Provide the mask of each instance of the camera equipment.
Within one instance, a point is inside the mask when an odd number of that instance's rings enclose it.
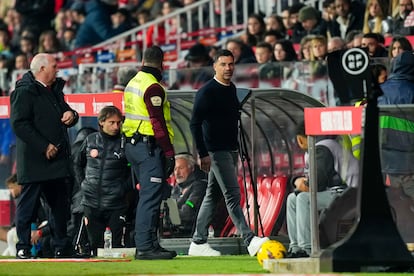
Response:
[[[257,184],[253,176],[252,170],[250,162],[250,158],[247,149],[246,134],[242,124],[241,117],[240,115],[239,120],[239,151],[240,159],[242,163],[243,172],[243,179],[244,189],[246,201],[247,216],[248,224],[250,224],[250,207],[248,199],[248,193],[246,177],[246,166],[250,177],[250,182],[251,188],[253,192],[254,202],[255,225],[256,227],[259,223],[262,234],[264,231],[260,214],[258,202],[257,197]],[[253,91],[243,88],[237,88],[237,96],[239,100],[241,111],[243,105],[247,102]],[[256,217],[258,221],[256,223]]]

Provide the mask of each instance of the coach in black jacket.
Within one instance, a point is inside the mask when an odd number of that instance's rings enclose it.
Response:
[[[123,234],[123,228],[125,224],[125,215],[127,206],[126,195],[130,185],[132,191],[132,184],[128,185],[129,174],[130,170],[121,143],[121,138],[120,129],[123,117],[121,112],[116,106],[105,106],[100,112],[98,116],[98,120],[100,131],[88,135],[80,148],[79,153],[75,158],[75,173],[77,181],[81,184],[82,199],[81,203],[84,207],[85,223],[93,255],[96,256],[97,248],[103,247],[103,234],[106,227],[110,227],[113,235],[112,242],[112,247],[122,247],[121,241]]]
[[[69,198],[67,192],[67,185],[72,176],[72,167],[69,138],[68,137],[67,128],[73,126],[78,120],[78,115],[64,100],[64,95],[62,91],[65,82],[61,79],[56,79],[57,67],[55,58],[48,54],[38,54],[33,59],[30,66],[31,71],[25,74],[22,79],[17,82],[15,91],[11,95],[11,114],[10,119],[12,127],[16,135],[17,157],[17,171],[18,183],[23,185],[21,197],[16,210],[16,224],[19,241],[16,246],[17,252],[17,258],[24,259],[31,258],[30,227],[31,220],[39,205],[39,199],[42,194],[51,208],[52,218],[52,239],[55,246],[55,257],[61,257],[65,255],[64,251],[68,243],[66,226],[69,212]]]

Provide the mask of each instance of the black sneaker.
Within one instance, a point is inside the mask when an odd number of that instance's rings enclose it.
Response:
[[[16,254],[16,258],[19,259],[29,259],[33,258],[31,254],[30,250],[24,249],[20,249]]]
[[[300,250],[296,252],[291,252],[290,250],[287,254],[286,258],[305,258],[309,257],[308,253],[304,250]]]
[[[162,252],[166,252],[171,254],[172,258],[176,257],[177,255],[176,251],[172,250],[169,250],[164,248],[160,246],[156,249]]]
[[[174,258],[171,252],[167,252],[155,249],[148,251],[137,251],[135,255],[135,259],[140,260],[153,260],[168,259],[172,259]]]

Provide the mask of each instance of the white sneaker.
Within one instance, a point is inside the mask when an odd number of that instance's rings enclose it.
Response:
[[[255,256],[261,247],[263,243],[269,240],[269,238],[265,237],[259,238],[261,237],[254,236],[250,242],[249,246],[247,248],[250,255],[251,256]]]
[[[220,256],[222,252],[212,249],[208,243],[201,244],[197,244],[193,242],[190,245],[188,253],[189,256]]]

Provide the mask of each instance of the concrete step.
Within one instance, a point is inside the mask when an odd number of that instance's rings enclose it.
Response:
[[[272,273],[292,273],[311,274],[320,272],[320,267],[319,258],[315,258],[309,257],[311,258],[303,258],[281,259],[265,259],[263,262],[263,268],[268,271]]]

